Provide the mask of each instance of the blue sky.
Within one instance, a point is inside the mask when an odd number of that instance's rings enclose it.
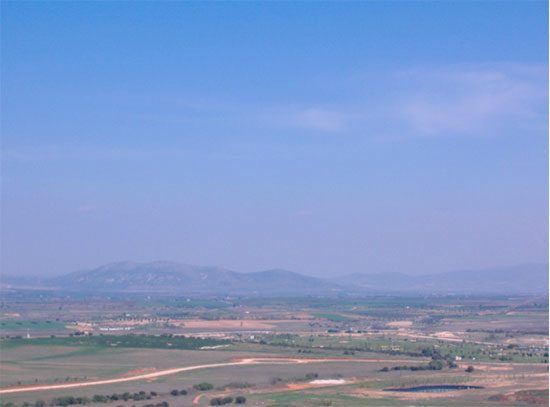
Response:
[[[251,271],[277,267],[323,276],[360,272],[424,273],[548,261],[548,7],[545,1],[518,2],[279,2],[160,2],[2,2],[2,271],[11,274],[58,274],[117,260],[148,261],[162,259]]]

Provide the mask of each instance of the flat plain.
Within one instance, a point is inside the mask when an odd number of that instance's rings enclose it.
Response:
[[[86,404],[92,406],[162,406],[212,405],[240,401],[252,406],[414,406],[546,405],[548,401],[548,317],[547,299],[542,297],[399,297],[389,296],[354,298],[211,298],[207,300],[177,297],[170,298],[135,295],[83,298],[77,296],[19,291],[6,293],[2,307],[2,318],[0,395],[3,407]]]

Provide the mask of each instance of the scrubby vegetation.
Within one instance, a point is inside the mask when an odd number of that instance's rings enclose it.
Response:
[[[440,360],[434,360],[424,365],[415,365],[409,366],[405,365],[401,366],[385,367],[379,370],[383,372],[393,371],[406,370],[415,371],[438,370],[442,370],[445,364]]]

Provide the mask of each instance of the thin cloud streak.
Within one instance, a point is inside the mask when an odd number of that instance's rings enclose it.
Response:
[[[117,94],[119,102],[143,109],[142,113],[134,113],[133,118],[138,122],[145,121],[179,126],[183,130],[190,128],[209,131],[211,124],[239,129],[266,130],[293,130],[324,134],[361,134],[365,137],[378,137],[382,134],[398,134],[403,137],[446,136],[487,136],[509,131],[528,131],[545,129],[547,119],[547,66],[540,64],[495,63],[425,67],[398,70],[371,72],[365,75],[351,75],[325,79],[316,90],[337,89],[339,103],[321,98],[306,102],[308,93],[301,93],[299,98],[289,97],[286,101],[257,103],[231,98],[226,95],[202,95],[196,99],[183,95],[161,95],[154,99],[168,114],[149,112],[153,108],[149,100],[134,94]]]
[[[419,137],[497,136],[507,134],[527,135],[542,132],[547,128],[547,66],[539,64],[479,64],[464,66],[448,66],[373,73],[363,77],[353,76],[348,79],[355,85],[352,92],[349,85],[343,85],[339,104],[322,101],[315,103],[299,103],[289,99],[287,103],[250,104],[245,101],[231,101],[227,98],[200,97],[195,104],[190,97],[165,95],[158,97],[159,106],[170,114],[153,111],[149,102],[138,95],[118,94],[117,103],[133,105],[133,125],[140,127],[144,121],[155,122],[161,127],[168,122],[188,137],[218,137],[219,128],[231,128],[234,134],[249,133],[258,138],[265,137],[277,138],[277,134],[313,135],[317,134],[361,137],[376,141],[396,141]],[[73,159],[79,160],[130,159],[179,156],[197,152],[182,147],[176,137],[168,146],[164,143],[162,149],[151,145],[135,146],[111,146],[103,143],[97,146],[67,145],[37,145],[30,147],[9,147],[2,150],[3,163],[43,160],[51,161]],[[153,140],[163,136],[156,133]]]
[[[406,124],[416,135],[433,136],[449,134],[458,135],[481,135],[496,134],[511,128],[519,131],[540,128],[546,124],[546,99],[545,68],[534,66],[527,68],[517,67],[485,68],[473,67],[465,69],[452,68],[409,72],[403,76],[414,84],[412,93],[400,104],[398,111]]]

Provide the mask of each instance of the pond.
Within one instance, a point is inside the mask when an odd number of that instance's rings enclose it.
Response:
[[[420,386],[404,388],[392,388],[384,389],[384,391],[407,392],[432,392],[430,393],[439,392],[456,391],[461,390],[465,390],[484,389],[480,386],[464,385],[427,385],[425,386]]]

